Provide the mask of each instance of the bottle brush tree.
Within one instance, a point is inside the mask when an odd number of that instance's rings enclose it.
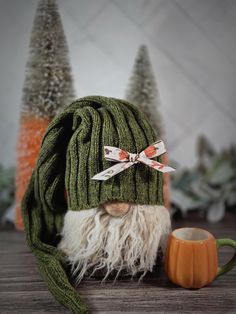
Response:
[[[164,135],[163,128],[163,124],[161,115],[159,111],[160,99],[155,78],[147,47],[145,45],[141,45],[139,49],[136,57],[126,93],[126,99],[141,109],[147,116],[151,125],[152,125],[156,132],[157,139],[162,139]],[[168,208],[170,207],[170,180],[169,175],[167,172],[164,176],[163,194],[164,193],[165,206]],[[168,164],[168,157],[165,153],[162,158],[162,162]]]
[[[40,0],[38,5],[31,35],[29,58],[26,67],[26,75],[23,90],[23,94],[20,117],[17,151],[16,184],[16,227],[23,230],[23,223],[21,213],[21,202],[27,186],[31,174],[36,162],[44,133],[51,119],[65,106],[70,102],[74,96],[73,83],[70,65],[68,57],[68,49],[58,8],[55,0]]]

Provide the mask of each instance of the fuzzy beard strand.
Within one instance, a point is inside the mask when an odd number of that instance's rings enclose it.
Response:
[[[82,280],[84,276],[90,272],[91,276],[100,270],[105,270],[102,282],[112,273],[116,273],[116,279],[122,270],[127,275],[134,276],[141,272],[140,280],[148,271],[152,271],[156,261],[158,249],[159,247],[164,253],[166,246],[167,238],[171,228],[170,216],[168,211],[165,207],[156,205],[131,205],[130,210],[122,216],[118,217],[114,217],[110,215],[102,208],[93,208],[88,210],[76,211],[69,210],[64,217],[64,226],[61,234],[62,238],[58,246],[67,256],[69,264],[71,264],[72,274],[77,284]]]

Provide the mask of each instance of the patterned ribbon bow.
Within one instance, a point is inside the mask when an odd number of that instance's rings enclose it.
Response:
[[[97,180],[107,180],[117,174],[137,163],[142,163],[156,170],[163,172],[163,173],[168,172],[175,171],[175,169],[154,160],[150,159],[151,158],[159,156],[165,153],[166,151],[163,141],[157,141],[148,147],[140,153],[134,154],[113,146],[104,146],[104,151],[105,159],[110,161],[119,162],[107,169],[95,175],[92,179]]]

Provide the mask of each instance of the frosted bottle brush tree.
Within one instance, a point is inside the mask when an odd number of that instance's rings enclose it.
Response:
[[[160,99],[156,82],[150,59],[146,45],[141,45],[134,63],[133,70],[129,82],[128,88],[126,92],[126,99],[141,109],[146,115],[150,123],[156,132],[157,139],[163,139],[163,127],[162,118],[158,108],[160,105]],[[170,209],[170,177],[168,173],[165,173],[163,176],[164,183],[163,187],[164,199],[165,206]],[[169,162],[167,154],[163,154],[162,161],[165,165]]]
[[[38,117],[47,118],[52,118],[74,97],[73,88],[70,64],[68,58],[68,50],[61,20],[55,0],[41,0],[38,7],[31,36],[30,49],[30,57],[27,66],[22,108],[22,113],[27,115],[31,114]]]
[[[158,107],[160,103],[157,86],[152,67],[147,47],[145,45],[141,45],[138,52],[133,68],[128,87],[126,94],[126,99],[132,103],[138,106],[147,116],[151,124],[156,131],[159,138],[163,137],[162,123],[160,114],[158,110]]]
[[[137,56],[135,60],[132,73],[130,78],[128,87],[125,98],[132,103],[138,107],[146,114],[148,118],[150,123],[156,132],[157,139],[163,139],[163,127],[161,114],[159,112],[158,108],[160,104],[160,100],[156,82],[152,66],[147,47],[144,45],[140,45]],[[163,189],[165,206],[170,209],[170,178],[168,172],[163,175],[164,182]],[[162,163],[168,164],[168,157],[165,153],[162,158]]]
[[[31,35],[29,59],[26,66],[26,74],[23,92],[18,143],[17,152],[16,189],[16,225],[18,229],[22,229],[23,225],[21,215],[20,204],[38,155],[44,133],[51,119],[65,106],[70,103],[74,96],[73,83],[68,55],[68,50],[64,32],[56,1],[54,0],[41,0],[38,6]]]

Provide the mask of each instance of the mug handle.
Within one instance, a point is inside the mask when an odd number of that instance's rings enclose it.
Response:
[[[229,246],[234,248],[234,252],[235,251],[233,256],[229,262],[222,266],[220,266],[218,267],[217,276],[223,275],[224,274],[231,270],[236,264],[236,241],[235,241],[231,239],[218,239],[216,240],[217,248],[218,249],[223,246]]]

